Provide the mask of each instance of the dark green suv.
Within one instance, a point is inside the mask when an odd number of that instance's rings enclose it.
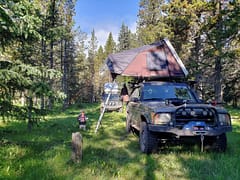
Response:
[[[226,133],[232,130],[230,114],[222,107],[214,106],[210,104],[203,103],[197,96],[187,83],[164,82],[154,81],[149,82],[143,82],[133,85],[132,92],[130,95],[130,100],[127,106],[126,128],[127,132],[131,131],[139,135],[140,150],[144,153],[150,153],[160,145],[169,142],[185,142],[190,141],[195,143],[197,142],[201,145],[202,150],[209,147],[218,151],[226,151],[227,143]]]

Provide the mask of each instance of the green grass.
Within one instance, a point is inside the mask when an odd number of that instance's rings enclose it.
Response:
[[[80,107],[74,107],[64,112],[56,113],[48,117],[46,121],[41,121],[39,127],[34,126],[30,133],[25,122],[14,122],[0,123],[0,179],[89,179],[105,179],[167,179],[207,179],[240,179],[240,168],[239,164],[240,144],[240,110],[230,109],[231,116],[234,116],[233,123],[233,132],[227,134],[228,138],[228,147],[226,153],[205,152],[201,153],[199,148],[195,146],[174,146],[166,147],[155,153],[150,155],[143,154],[139,151],[138,138],[131,134],[126,135],[125,130],[125,119],[124,114],[115,112],[109,113],[105,113],[100,127],[95,134],[95,130],[99,116],[99,107],[96,103],[91,105],[87,104]],[[70,161],[71,155],[71,136],[72,132],[79,131],[76,120],[77,115],[81,109],[84,109],[89,119],[87,126],[87,131],[80,131],[83,136],[83,159],[81,163],[75,164]]]

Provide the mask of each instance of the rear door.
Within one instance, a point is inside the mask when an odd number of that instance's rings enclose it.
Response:
[[[130,100],[128,104],[128,110],[127,110],[129,117],[131,121],[132,126],[138,129],[139,129],[137,125],[140,117],[140,103],[141,105],[140,98],[140,88],[136,88],[130,96]]]

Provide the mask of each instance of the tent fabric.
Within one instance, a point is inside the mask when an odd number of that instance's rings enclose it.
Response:
[[[165,39],[159,42],[137,48],[132,49],[109,55],[106,61],[107,66],[110,71],[114,76],[119,75],[125,76],[140,77],[158,77],[162,78],[171,77],[186,77],[188,73],[184,65],[173,47],[168,39]]]

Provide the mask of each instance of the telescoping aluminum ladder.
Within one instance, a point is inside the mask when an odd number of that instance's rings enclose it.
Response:
[[[115,81],[114,81],[112,86],[111,87],[106,100],[104,103],[104,106],[102,111],[99,117],[95,131],[96,134],[98,130],[102,120],[103,116],[105,112],[106,107],[109,101],[111,95],[114,88],[114,85]]]

